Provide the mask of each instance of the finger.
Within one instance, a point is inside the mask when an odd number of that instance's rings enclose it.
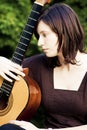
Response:
[[[24,71],[23,70],[22,66],[18,65],[18,64],[11,61],[10,64],[11,66],[20,70],[20,71]]]
[[[20,75],[24,77],[25,75],[25,73],[15,68],[10,67],[9,70],[10,71],[15,73],[16,74]]]
[[[21,67],[19,64],[15,63],[12,61],[4,57],[0,57],[1,64],[4,65],[2,67],[6,65],[15,67],[16,68],[22,71],[23,71],[22,65]]]
[[[6,74],[11,77],[11,78],[16,80],[20,80],[20,78],[16,75],[13,73],[9,71],[8,70]],[[9,79],[10,79],[10,78],[9,77]]]
[[[13,80],[9,78],[2,72],[0,72],[0,75],[6,80],[10,82],[14,81]]]
[[[24,77],[25,75],[26,74],[22,71],[21,71],[18,69],[8,65],[7,67],[6,65],[5,70],[3,67],[2,71],[4,71],[4,73],[8,74],[8,75],[12,73],[9,72],[12,72],[16,74],[20,75]],[[11,75],[9,76],[13,77]]]

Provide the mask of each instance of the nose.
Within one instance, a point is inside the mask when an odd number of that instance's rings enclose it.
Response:
[[[44,42],[41,36],[40,36],[38,40],[38,46],[40,46],[44,45]]]

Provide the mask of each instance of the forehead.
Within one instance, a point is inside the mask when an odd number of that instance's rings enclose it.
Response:
[[[38,33],[43,32],[45,32],[52,31],[50,27],[45,23],[42,21],[40,21],[37,27],[37,31]]]

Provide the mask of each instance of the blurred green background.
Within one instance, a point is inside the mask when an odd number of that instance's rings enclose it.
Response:
[[[28,17],[31,11],[34,0],[0,0],[0,55],[4,56],[8,58],[11,58],[14,51],[17,45],[22,31],[26,23]],[[87,48],[87,0],[55,0],[51,0],[51,1],[50,5],[54,3],[61,2],[63,2],[69,4],[77,13],[84,29],[86,37],[85,40],[85,48]],[[29,56],[33,55],[37,53],[41,53],[40,47],[39,49],[37,46],[37,41],[35,37],[33,36],[29,47],[27,51],[25,56]]]
[[[21,33],[26,23],[28,17],[31,11],[34,0],[0,0],[0,55],[3,56],[4,56],[10,59],[12,56],[20,38]],[[78,15],[85,32],[85,50],[87,47],[87,0],[52,0],[50,4],[50,5],[54,3],[61,2],[65,3],[69,5],[75,10]],[[38,48],[37,43],[37,39],[33,36],[28,49],[25,55],[25,57],[33,55],[41,52],[40,48]],[[37,114],[32,118],[31,122],[35,123],[38,127],[43,127],[43,123],[44,117],[42,108],[38,109],[38,110]]]

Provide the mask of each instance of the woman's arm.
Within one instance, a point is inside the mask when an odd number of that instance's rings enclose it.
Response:
[[[27,130],[87,130],[87,125],[78,126],[76,127],[63,128],[51,129],[53,128],[43,129],[38,128],[31,123],[29,122],[23,121],[13,120],[9,123],[15,124]]]

